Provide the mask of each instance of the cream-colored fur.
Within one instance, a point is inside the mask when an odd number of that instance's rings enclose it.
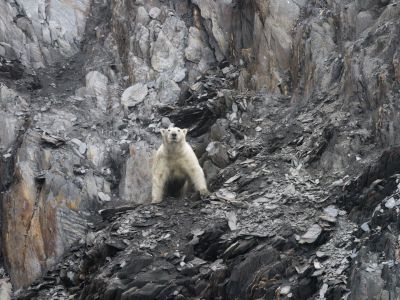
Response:
[[[196,190],[203,196],[209,195],[204,174],[204,173],[192,148],[186,141],[186,136],[187,130],[174,127],[173,128],[161,129],[161,132],[163,143],[158,149],[153,163],[152,178],[152,203],[160,203],[163,199],[164,192],[167,181],[182,177],[185,181],[183,192],[187,189],[189,179],[192,182]]]

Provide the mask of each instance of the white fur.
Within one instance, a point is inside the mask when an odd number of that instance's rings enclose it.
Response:
[[[196,190],[200,192],[201,195],[209,195],[204,174],[204,173],[192,148],[186,141],[186,136],[187,130],[174,127],[175,128],[161,129],[163,143],[158,149],[154,159],[152,177],[152,203],[160,203],[163,199],[165,185],[168,179],[184,177],[186,181],[184,189],[186,189],[189,180],[192,182]],[[175,133],[175,139],[173,136]]]

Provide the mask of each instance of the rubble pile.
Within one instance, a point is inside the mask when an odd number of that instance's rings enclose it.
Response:
[[[8,0],[0,3],[0,124],[1,238],[0,299],[268,299],[398,299],[400,284],[398,278],[399,248],[400,168],[398,103],[400,75],[399,28],[400,7],[396,1],[315,1],[311,0],[231,1],[126,1],[104,0],[79,1],[77,5],[55,0],[37,2]],[[150,205],[152,153],[161,142],[160,129],[171,125],[188,129],[188,138],[204,170],[211,195],[202,200],[193,192],[183,199],[166,198],[160,205]]]

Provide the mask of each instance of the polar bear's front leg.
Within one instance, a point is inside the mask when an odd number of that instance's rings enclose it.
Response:
[[[161,203],[163,199],[164,190],[165,184],[165,179],[163,175],[162,178],[153,176],[152,185],[152,203],[154,204]]]
[[[205,178],[204,173],[201,167],[199,166],[197,166],[190,170],[189,175],[191,180],[194,185],[196,190],[199,191],[201,196],[207,196],[210,194],[208,190]]]
[[[163,187],[160,185],[158,185],[154,184],[154,180],[153,179],[152,194],[152,204],[157,204],[161,202],[162,202],[163,192]]]
[[[153,170],[152,185],[152,203],[155,204],[162,202],[163,198],[164,191],[168,173],[164,165],[159,163],[156,169],[157,170]]]

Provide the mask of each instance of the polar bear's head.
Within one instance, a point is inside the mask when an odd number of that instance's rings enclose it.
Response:
[[[187,141],[186,140],[187,129],[183,129],[176,127],[171,127],[167,129],[161,129],[160,131],[163,138],[164,145],[165,144],[172,144],[179,143]]]

